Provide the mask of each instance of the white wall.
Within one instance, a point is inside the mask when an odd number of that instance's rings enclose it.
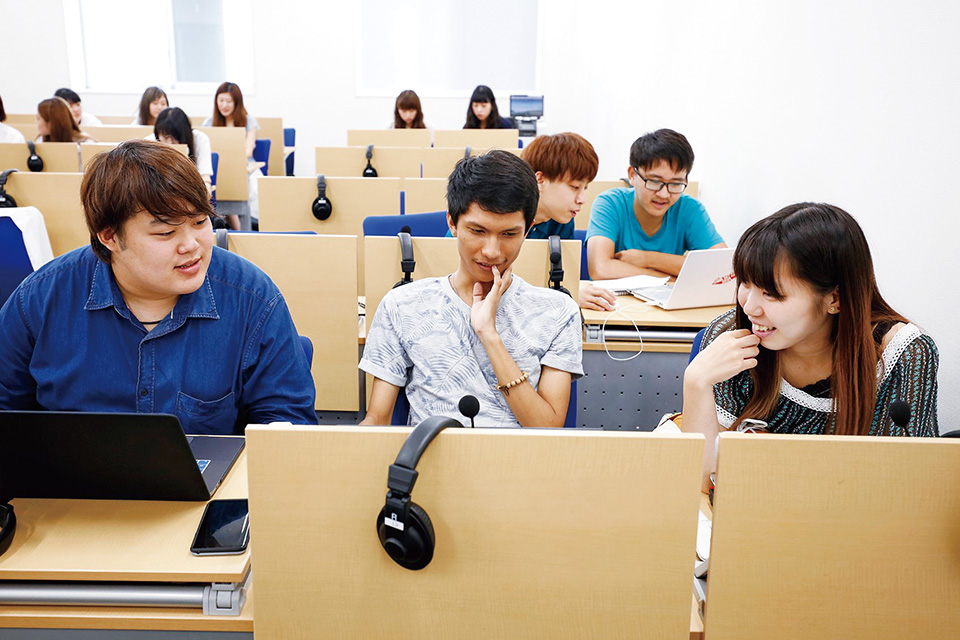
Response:
[[[732,244],[750,223],[792,201],[815,200],[837,203],[858,218],[870,239],[882,292],[892,304],[931,333],[940,346],[940,416],[942,430],[960,428],[960,338],[953,325],[959,306],[952,281],[960,269],[955,244],[960,236],[960,210],[952,189],[960,170],[960,2],[924,0],[913,3],[808,0],[804,2],[677,0],[622,2],[567,0],[544,0],[542,85],[546,106],[541,132],[578,131],[594,143],[601,158],[600,178],[617,178],[625,173],[629,144],[641,133],[665,126],[688,135],[698,157],[691,177],[700,181],[702,198],[725,238]],[[256,89],[245,97],[253,115],[280,116],[298,132],[297,174],[312,174],[314,145],[344,145],[346,128],[380,128],[391,116],[392,98],[357,98],[355,72],[356,9],[349,3],[322,0],[254,4]],[[32,112],[37,102],[70,81],[60,0],[25,3],[0,0],[5,32],[0,42],[0,91],[9,112]],[[425,115],[434,128],[461,127],[467,99],[423,98]],[[85,109],[102,114],[132,113],[140,96],[83,94]],[[193,115],[212,111],[212,96],[171,96],[171,101]],[[484,38],[463,26],[464,55],[479,55]]]

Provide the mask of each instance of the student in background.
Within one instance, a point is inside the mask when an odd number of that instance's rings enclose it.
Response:
[[[210,138],[203,132],[192,128],[188,117],[183,110],[177,107],[165,109],[158,115],[154,127],[154,139],[167,144],[185,144],[188,148],[188,155],[196,166],[207,187],[208,193],[212,195],[211,181],[213,172]]]
[[[527,234],[528,239],[543,239],[555,235],[567,240],[574,240],[574,217],[579,213],[584,201],[584,194],[590,182],[596,177],[599,161],[593,146],[584,138],[574,133],[562,133],[537,137],[524,149],[521,157],[533,168],[537,180],[540,196],[536,215],[533,224]],[[580,307],[598,310],[613,310],[616,298],[611,292],[588,284],[580,289]]]
[[[937,385],[938,352],[934,341],[887,304],[877,288],[869,246],[859,224],[844,210],[828,204],[800,203],[786,207],[750,227],[741,238],[734,255],[734,268],[739,285],[736,308],[718,317],[708,326],[699,352],[684,374],[682,429],[706,435],[705,479],[716,463],[713,444],[720,430],[737,429],[748,419],[764,421],[768,432],[814,434],[938,436]],[[891,422],[891,402],[904,401],[910,408],[906,426]]]
[[[461,419],[457,404],[466,393],[476,396],[480,405],[476,426],[517,426],[562,427],[567,412],[572,377],[583,376],[581,321],[576,304],[564,293],[528,284],[510,271],[537,210],[538,192],[535,175],[528,165],[508,151],[496,150],[459,161],[448,179],[448,223],[457,239],[459,268],[447,277],[422,279],[390,291],[377,308],[359,367],[375,377],[364,424],[389,424],[399,389],[405,387],[410,406],[409,422],[413,425],[434,414]]]
[[[227,127],[240,127],[246,130],[245,150],[248,163],[253,162],[253,153],[259,128],[257,121],[253,116],[248,114],[244,106],[242,93],[238,85],[230,82],[224,82],[218,87],[215,96],[213,115],[205,119],[202,126]],[[263,175],[260,169],[248,171],[248,202],[218,201],[218,211],[225,215],[232,229],[239,229],[241,216],[248,215],[255,228],[258,221],[258,191],[257,178]]]
[[[26,142],[24,135],[17,129],[3,123],[6,119],[6,115],[2,100],[0,96],[0,143],[20,143],[22,144]]]
[[[137,118],[132,123],[133,125],[152,126],[160,112],[169,106],[168,100],[164,91],[158,87],[152,86],[145,90],[140,100]]]
[[[683,195],[694,160],[694,153],[687,139],[681,134],[666,128],[640,136],[631,147],[628,175],[632,188],[614,188],[599,194],[592,207],[587,234],[587,249],[589,273],[592,279],[610,279],[642,274],[678,276],[687,251],[726,247],[702,204],[694,198]]]
[[[419,97],[413,90],[405,90],[398,95],[395,102],[394,118],[387,128],[394,129],[402,129],[406,128],[419,129],[430,128],[425,125]]]
[[[0,409],[168,413],[177,415],[186,434],[242,434],[246,425],[285,421],[297,424],[316,424],[314,381],[296,329],[282,294],[268,277],[249,261],[214,246],[209,196],[195,166],[179,152],[163,144],[136,139],[94,157],[84,174],[79,196],[92,243],[54,259],[24,279],[0,312]]]
[[[514,128],[510,120],[500,116],[497,106],[495,97],[491,89],[484,85],[478,85],[471,96],[466,118],[463,129],[510,129]]]
[[[84,112],[82,106],[80,97],[74,90],[67,88],[60,88],[53,95],[63,99],[67,102],[75,121],[79,127],[90,126],[102,126],[102,122],[95,116]]]
[[[62,98],[50,98],[42,101],[38,104],[36,120],[38,133],[37,142],[94,142],[94,140],[79,129],[67,103]]]

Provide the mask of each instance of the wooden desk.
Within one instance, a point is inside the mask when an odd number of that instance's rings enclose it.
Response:
[[[248,184],[247,160],[245,142],[246,138],[245,129],[234,127],[201,127],[198,129],[207,134],[211,142],[211,151],[219,154],[219,163],[217,173],[217,201],[246,201],[249,197]]]
[[[284,144],[283,125],[282,118],[274,117],[259,117],[257,120],[260,127],[257,139],[269,139],[271,142],[269,157],[268,175],[278,177],[283,177],[286,173]]]
[[[42,142],[35,145],[37,154],[43,161],[43,171],[38,173],[65,172],[78,172],[80,165],[79,145],[75,143],[59,142]],[[16,169],[21,172],[29,172],[27,161],[30,154],[26,144],[14,143],[0,143],[0,171],[8,169]]]
[[[417,147],[404,148],[392,147],[375,147],[372,151],[371,165],[377,172],[379,178],[419,178],[421,174],[421,166],[424,149]],[[354,146],[356,147],[316,147],[316,172],[329,177],[333,176],[348,177],[363,177],[363,172],[367,164],[366,155],[366,147]]]
[[[347,130],[347,146],[365,146],[369,144],[388,147],[430,147],[432,143],[432,129],[382,129],[378,130]]]
[[[447,179],[457,162],[466,156],[466,146],[454,147],[438,147],[423,149],[422,178],[440,178]],[[482,147],[475,147],[471,149],[470,156],[476,156],[489,149]],[[515,146],[503,149],[516,155],[521,155],[521,150]]]
[[[196,502],[18,499],[13,502],[18,516],[18,527],[12,546],[0,559],[0,580],[43,580],[152,582],[241,582],[250,567],[251,550],[241,555],[197,557],[190,554],[189,548],[205,505]],[[199,609],[146,607],[73,607],[54,605],[5,605],[0,608],[0,628],[115,629],[142,629],[252,632],[253,608],[249,597],[239,616],[206,616]],[[246,455],[243,451],[214,498],[234,498],[247,496],[247,472]]]
[[[447,207],[446,195],[448,182],[446,178],[404,178],[401,183],[401,188],[404,194],[404,202],[403,213],[407,214],[446,211]]]
[[[132,140],[141,140],[153,134],[154,130],[154,126],[136,125],[104,125],[102,126],[86,126],[82,128],[84,132],[98,142],[103,143],[108,143],[112,142],[117,143]]]
[[[54,255],[58,256],[73,249],[89,244],[90,238],[80,201],[80,185],[83,177],[81,173],[18,172],[10,175],[6,186],[7,193],[13,196],[20,206],[33,206],[40,210],[44,217]]]
[[[458,129],[454,130],[434,130],[434,147],[458,147],[462,149],[469,146],[481,152],[487,150],[496,148],[510,150],[519,149],[519,132],[515,129]]]

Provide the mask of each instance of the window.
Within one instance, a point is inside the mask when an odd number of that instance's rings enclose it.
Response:
[[[451,2],[447,0],[363,0],[360,4],[357,87],[358,94],[370,96],[395,96],[400,90],[413,89],[419,94],[440,97],[469,95],[478,84],[489,85],[498,97],[516,93],[539,93],[539,8],[537,0],[486,0],[481,3]]]
[[[127,0],[64,0],[71,79],[71,86],[76,90],[140,93],[147,87],[155,85],[170,91],[209,92],[226,79],[253,91],[253,59],[248,43],[252,41],[252,0],[158,0],[154,2],[131,2]]]

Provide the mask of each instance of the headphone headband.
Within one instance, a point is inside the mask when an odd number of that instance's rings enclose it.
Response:
[[[15,168],[11,168],[13,169],[8,169],[3,171],[0,175],[0,189],[2,189],[6,184],[9,175],[13,173],[19,171]]]
[[[372,159],[372,154],[374,145],[373,144],[369,144],[366,148],[366,158],[368,162]]]
[[[318,193],[325,191],[326,187],[325,177],[324,174],[317,174],[317,185]]]

